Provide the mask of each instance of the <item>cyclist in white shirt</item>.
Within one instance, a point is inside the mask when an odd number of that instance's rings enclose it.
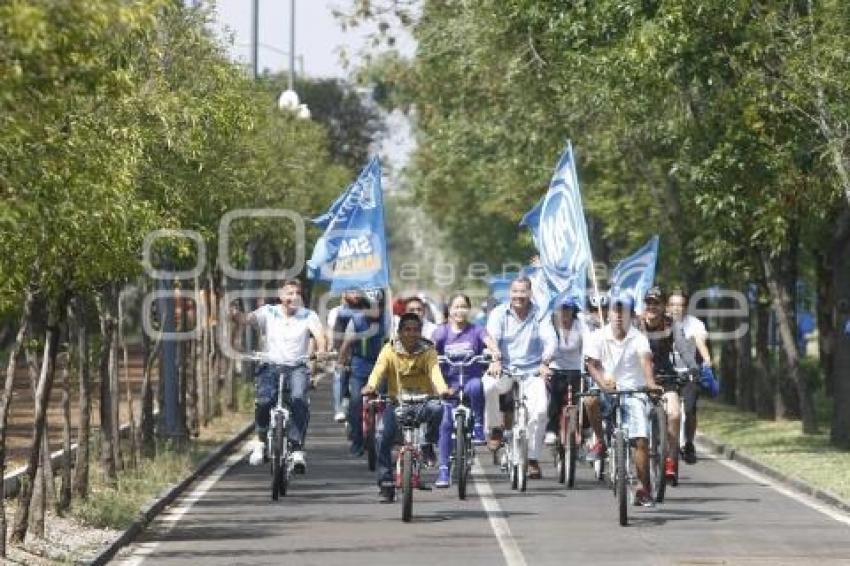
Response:
[[[645,386],[660,393],[662,389],[655,384],[652,363],[652,353],[647,338],[630,323],[633,316],[634,300],[629,294],[625,293],[611,298],[610,322],[594,334],[585,351],[590,375],[603,391],[629,390]],[[641,487],[637,490],[635,503],[644,506],[652,506],[649,471],[648,436],[649,401],[644,393],[623,397],[622,402],[625,409],[625,417],[630,439],[635,443],[635,464]]]
[[[549,389],[550,399],[548,409],[548,421],[544,443],[551,446],[555,443],[559,425],[558,418],[561,406],[561,402],[568,385],[572,385],[574,394],[579,393],[581,386],[581,376],[583,365],[583,338],[587,330],[583,323],[577,316],[580,309],[578,301],[572,298],[564,298],[556,306],[552,316],[555,333],[557,337],[557,347],[549,366],[552,372],[549,382]]]
[[[293,463],[295,472],[303,474],[306,470],[304,444],[309,418],[309,405],[308,394],[310,375],[306,364],[311,338],[315,339],[317,356],[321,357],[327,350],[327,344],[318,315],[313,311],[302,306],[300,280],[294,279],[284,281],[279,288],[280,305],[264,305],[250,313],[233,312],[233,316],[238,322],[255,326],[262,335],[263,362],[256,371],[255,421],[258,438],[253,447],[249,460],[250,464],[257,465],[263,462],[271,409],[277,402],[279,376],[283,374],[289,383],[292,422],[288,432],[289,439],[293,444]]]
[[[667,303],[667,312],[681,327],[685,338],[698,364],[701,363],[701,375],[705,378],[707,383],[716,383],[713,372],[711,354],[707,344],[708,333],[703,322],[697,318],[687,313],[688,303],[687,293],[680,289],[676,289],[669,295]],[[689,382],[682,390],[682,397],[684,402],[685,422],[685,443],[683,451],[683,456],[686,463],[691,464],[696,463],[696,454],[693,442],[697,425],[697,402],[699,395],[699,386],[694,382]],[[685,362],[680,359],[676,359],[677,366],[686,366]]]
[[[490,449],[499,447],[502,438],[503,416],[499,409],[499,395],[510,392],[515,378],[501,373],[503,367],[528,375],[524,385],[529,415],[528,426],[529,442],[528,451],[528,479],[540,479],[542,475],[539,464],[539,458],[545,434],[548,405],[548,395],[546,384],[551,372],[549,368],[557,345],[557,339],[549,316],[541,316],[540,309],[531,302],[531,281],[522,275],[511,283],[509,304],[495,307],[487,322],[487,332],[499,346],[499,352],[494,355],[495,360],[482,380],[485,394],[485,425],[491,429]]]

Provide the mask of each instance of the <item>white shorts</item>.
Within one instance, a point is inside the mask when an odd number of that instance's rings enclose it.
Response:
[[[630,439],[643,438],[648,438],[648,431],[650,411],[650,402],[645,394],[626,396],[622,398],[621,404],[624,414],[624,423],[628,430],[628,435]]]

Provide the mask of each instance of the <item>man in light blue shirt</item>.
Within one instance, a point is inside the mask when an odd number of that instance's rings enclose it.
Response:
[[[494,362],[483,380],[485,395],[485,425],[491,430],[490,449],[497,449],[502,440],[503,416],[499,408],[499,395],[510,391],[516,377],[501,374],[502,368],[530,376],[522,379],[529,415],[528,429],[529,439],[529,479],[538,479],[542,477],[538,461],[543,441],[547,419],[548,393],[546,382],[550,375],[549,365],[557,347],[557,337],[548,315],[541,318],[540,307],[531,303],[531,281],[526,277],[519,277],[511,283],[509,304],[495,307],[487,323],[488,334],[498,343],[500,352],[496,353]]]

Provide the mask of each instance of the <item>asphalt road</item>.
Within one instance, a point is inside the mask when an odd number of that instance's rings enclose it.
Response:
[[[704,456],[696,466],[683,466],[680,487],[669,488],[666,502],[651,509],[630,507],[630,526],[619,527],[613,494],[594,479],[590,466],[579,466],[575,490],[568,490],[554,481],[554,468],[547,463],[542,480],[530,482],[527,493],[512,492],[506,477],[493,465],[486,449],[480,448],[475,485],[466,501],[458,501],[456,489],[415,492],[413,523],[401,523],[400,504],[379,504],[374,474],[367,469],[365,460],[349,457],[341,426],[332,422],[326,381],[314,394],[308,446],[308,470],[306,476],[296,476],[286,497],[277,502],[271,502],[269,466],[249,467],[246,446],[214,475],[169,508],[115,561],[127,564],[166,565],[187,564],[383,565],[428,565],[567,564],[581,561],[598,565],[690,564],[801,565],[850,564],[850,516],[831,517],[783,493],[762,478],[739,472],[719,461]]]

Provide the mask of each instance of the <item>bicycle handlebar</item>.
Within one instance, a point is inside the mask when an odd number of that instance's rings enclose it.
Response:
[[[485,364],[486,363],[490,363],[494,360],[489,355],[481,354],[466,358],[459,361],[455,361],[451,358],[445,355],[438,356],[438,361],[441,363],[445,363],[454,367],[467,367],[477,363]]]
[[[294,364],[297,365],[311,361],[329,361],[335,359],[338,355],[338,353],[334,351],[321,353],[314,353],[308,356],[301,356],[295,360]],[[265,352],[251,352],[245,356],[252,361],[259,362],[277,364],[278,362],[272,361],[268,358],[269,354]]]

